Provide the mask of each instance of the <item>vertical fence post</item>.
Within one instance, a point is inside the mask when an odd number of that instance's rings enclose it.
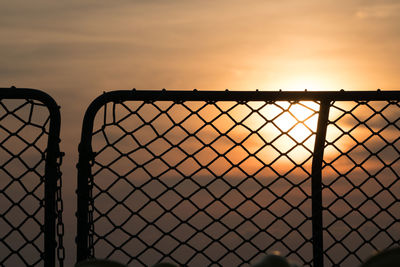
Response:
[[[104,96],[99,97],[92,102],[86,111],[83,121],[81,137],[81,141],[78,149],[79,151],[79,157],[77,167],[78,172],[77,191],[77,228],[76,244],[77,252],[77,262],[81,261],[94,256],[91,252],[92,247],[89,246],[90,227],[92,226],[93,222],[89,221],[89,206],[92,200],[89,197],[90,191],[89,182],[91,175],[91,165],[90,163],[93,158],[92,146],[91,144],[94,119],[98,111],[106,99]]]
[[[314,148],[314,154],[312,164],[312,182],[312,223],[313,257],[314,267],[323,267],[323,240],[322,207],[322,168],[324,148],[326,136],[330,101],[322,100],[320,105],[320,109],[319,113],[317,130],[315,143]]]
[[[90,169],[88,147],[83,148],[82,142],[79,146],[79,161],[77,166],[78,168],[78,182],[77,193],[78,197],[77,218],[77,235],[76,239],[77,249],[77,262],[87,259],[89,256],[88,244],[89,228],[88,216],[89,194],[88,178],[90,175]]]
[[[44,228],[45,236],[44,259],[44,267],[50,267],[54,266],[56,259],[56,250],[57,246],[56,237],[56,200],[57,178],[57,161],[59,153],[59,147],[58,149],[59,140],[60,118],[59,113],[55,113],[59,116],[55,118],[58,120],[56,121],[53,119],[51,122],[49,133],[50,131],[47,148],[48,148],[46,157],[45,178],[45,213]]]

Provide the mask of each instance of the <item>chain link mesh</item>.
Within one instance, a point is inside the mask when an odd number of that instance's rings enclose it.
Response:
[[[319,104],[314,102],[303,103],[293,102],[162,102],[131,102],[113,103],[104,107],[103,115],[93,134],[93,149],[95,156],[92,162],[93,185],[93,225],[92,233],[94,254],[117,259],[123,262],[148,266],[160,261],[172,261],[182,265],[203,266],[214,264],[237,266],[257,261],[265,252],[277,250],[295,261],[306,263],[312,262],[311,226],[310,173]]]
[[[331,107],[325,153],[323,173],[324,243],[325,258],[326,263],[338,266],[354,266],[376,252],[387,248],[400,245],[399,219],[400,215],[400,164],[399,159],[400,139],[399,101],[360,101],[358,102],[335,102]]]
[[[163,260],[186,266],[249,266],[265,254],[276,250],[293,261],[305,265],[313,265],[313,253],[311,173],[320,101],[240,101],[220,100],[216,101],[162,100],[152,100],[130,100],[106,101],[94,117],[94,128],[90,131],[89,161],[91,170],[87,181],[89,188],[88,211],[88,257],[110,258],[136,266],[148,266]],[[357,266],[376,250],[399,245],[398,219],[400,215],[398,170],[398,102],[388,101],[347,101],[331,102],[322,175],[323,236],[325,265]],[[377,138],[384,143],[379,148]],[[86,163],[80,160],[81,168]]]
[[[21,90],[13,88],[9,89],[0,88],[0,204],[0,266],[49,266],[49,261],[46,257],[45,244],[45,238],[52,238],[46,235],[45,226],[45,195],[46,160],[48,149],[48,141],[52,133],[50,133],[51,115],[48,106],[33,96],[40,94],[37,90],[25,89]],[[27,95],[22,97],[18,95],[24,90]]]

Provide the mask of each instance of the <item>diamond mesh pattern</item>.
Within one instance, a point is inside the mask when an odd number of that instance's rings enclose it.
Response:
[[[60,113],[57,104],[48,94],[36,89],[19,89],[13,87],[9,88],[0,88],[0,266],[44,266],[49,267],[56,266],[56,256],[58,260],[58,266],[63,266],[64,255],[61,188],[61,154],[59,150]]]
[[[78,199],[78,258],[105,257],[137,265],[147,266],[164,260],[190,266],[248,266],[264,254],[276,250],[299,264],[322,266],[356,266],[375,251],[399,245],[399,153],[398,92],[320,92],[266,93],[196,92],[117,91],[94,100],[86,114],[80,149]],[[321,117],[317,114],[321,107]],[[324,130],[327,123],[327,136]],[[322,185],[320,180],[322,167]]]
[[[325,263],[337,266],[354,266],[358,264],[376,251],[399,245],[400,235],[399,229],[400,207],[400,167],[399,157],[400,139],[399,103],[395,101],[372,101],[368,102],[336,102],[331,106],[325,151],[323,175],[324,239]]]
[[[45,155],[49,130],[49,123],[50,119],[47,107],[35,100],[0,99],[0,200],[1,205],[0,216],[0,266],[34,266],[43,264],[42,254],[44,250],[44,233],[43,229],[44,221],[44,187]]]
[[[135,265],[149,266],[160,261],[171,261],[182,265],[197,266],[218,265],[235,266],[248,265],[267,252],[278,250],[290,259],[305,264],[312,262],[310,176],[312,156],[319,106],[318,102],[236,102],[220,101],[216,102],[190,101],[180,102],[158,101],[153,102],[133,101],[106,104],[96,117],[92,144],[94,155],[92,162],[92,197],[93,203],[91,235],[93,244],[94,256],[112,258]]]

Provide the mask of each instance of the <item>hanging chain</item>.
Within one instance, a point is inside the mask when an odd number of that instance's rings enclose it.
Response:
[[[57,256],[59,264],[60,267],[63,267],[63,265],[65,257],[65,249],[63,245],[64,227],[64,225],[62,219],[63,208],[62,193],[62,178],[61,180],[62,173],[60,169],[61,163],[62,165],[62,160],[65,153],[61,152],[59,152],[58,160],[57,165],[57,178],[56,199],[56,209],[57,223],[56,227],[58,243],[57,250]]]
[[[93,236],[94,230],[93,217],[94,205],[92,193],[93,185],[93,178],[91,175],[89,178],[89,197],[88,214],[89,230],[88,243],[89,253],[89,257],[94,257],[94,249]]]
[[[94,257],[94,244],[93,237],[94,231],[93,214],[94,210],[93,191],[93,186],[94,182],[93,181],[93,176],[91,172],[88,178],[89,193],[88,208],[88,217],[89,229],[88,242],[89,256],[90,258]],[[93,164],[94,155],[95,154],[91,153],[90,158],[90,169],[92,168]]]

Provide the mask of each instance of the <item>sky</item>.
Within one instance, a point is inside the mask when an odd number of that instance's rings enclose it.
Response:
[[[62,120],[61,149],[67,153],[63,166],[67,217],[73,216],[75,199],[73,193],[76,177],[77,148],[84,111],[91,101],[103,92],[118,89],[166,89],[233,90],[333,90],[377,90],[394,90],[400,88],[400,2],[393,0],[351,0],[347,1],[319,0],[285,0],[277,1],[261,0],[199,1],[163,0],[143,1],[139,0],[33,1],[14,0],[0,2],[0,88],[13,86],[42,89],[53,97],[61,107]],[[73,234],[66,237],[69,243],[73,242]]]
[[[336,1],[260,1],[144,1],[83,1],[55,2],[41,0],[31,4],[18,0],[1,4],[0,32],[3,37],[1,44],[1,80],[4,86],[31,87],[42,88],[47,91],[76,92],[88,94],[92,97],[102,90],[139,88],[144,89],[190,89],[194,88],[205,89],[264,90],[291,89],[337,90],[342,88],[350,90],[398,89],[400,25],[399,18],[400,4],[396,1],[347,1],[341,5]]]

